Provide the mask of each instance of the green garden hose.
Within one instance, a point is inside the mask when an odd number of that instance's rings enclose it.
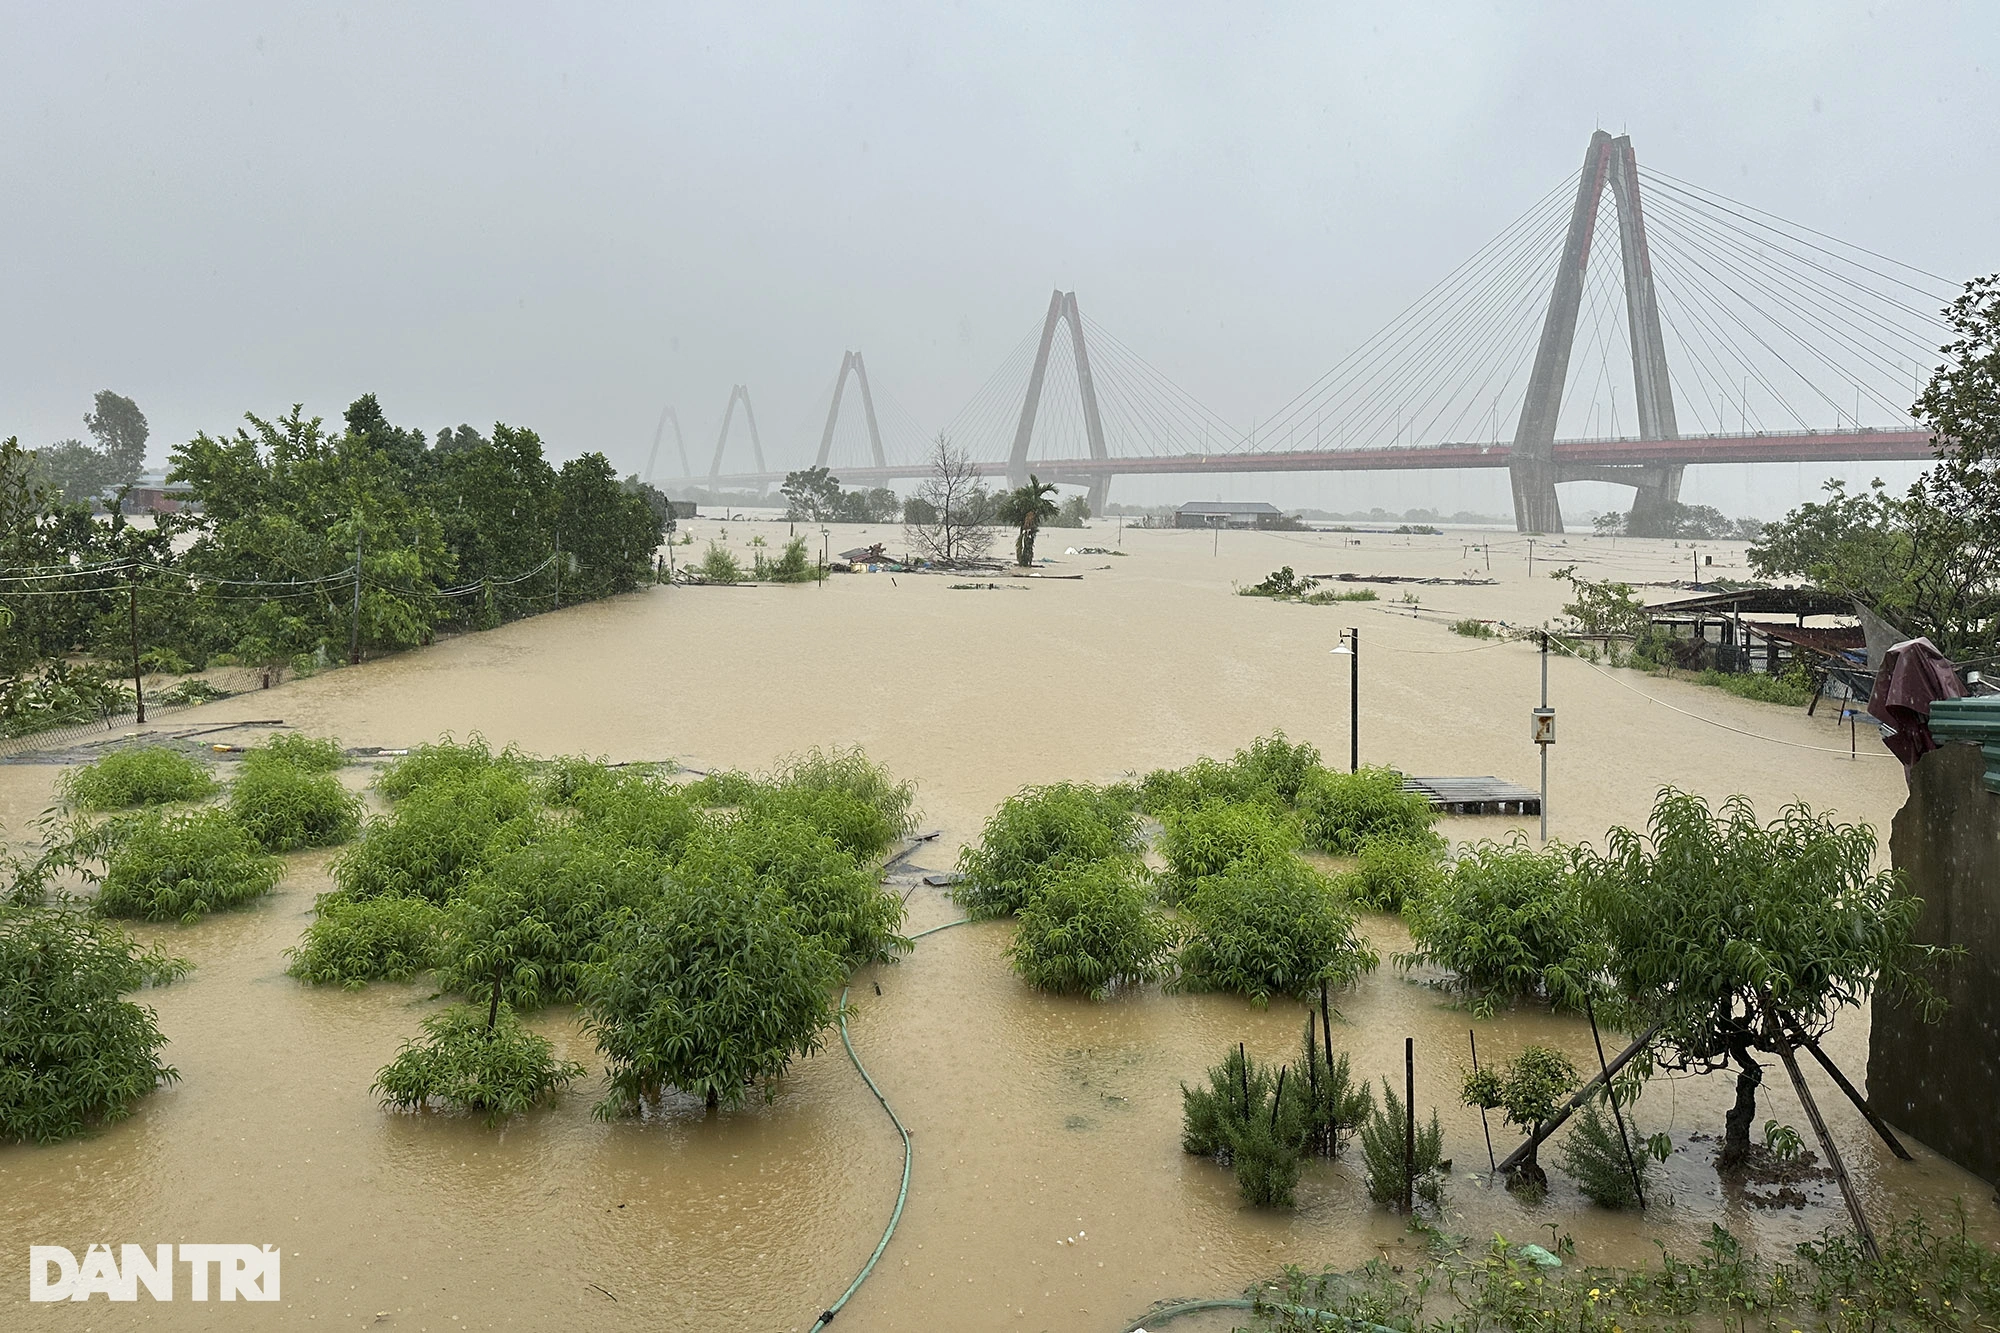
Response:
[[[867,1262],[841,1296],[820,1314],[812,1328],[817,1331],[830,1323],[867,1278],[886,1249],[896,1229],[907,1198],[913,1159],[913,1151],[910,1134],[860,1060],[851,1043],[846,1019],[848,988],[844,988],[841,997],[840,1033],[843,1045],[859,1073],[890,1119],[902,1140],[903,1152],[902,1177],[897,1199],[885,1231]],[[926,936],[967,922],[971,918],[963,918],[916,933],[911,938],[913,942]]]

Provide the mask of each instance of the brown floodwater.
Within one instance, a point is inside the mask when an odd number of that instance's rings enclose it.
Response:
[[[439,1003],[423,985],[314,990],[283,974],[331,857],[295,856],[281,888],[249,911],[141,933],[197,963],[187,981],[149,993],[182,1080],[144,1099],[130,1119],[61,1146],[0,1148],[0,1327],[177,1329],[250,1327],[802,1329],[849,1284],[879,1239],[901,1180],[900,1141],[839,1045],[797,1064],[772,1102],[712,1118],[695,1106],[608,1124],[591,1117],[600,1078],[495,1132],[455,1116],[386,1114],[368,1095],[373,1074]],[[998,579],[1000,590],[953,590],[950,577],[855,575],[820,588],[654,589],[174,715],[161,731],[267,717],[353,745],[397,746],[470,730],[533,751],[759,769],[807,746],[856,745],[918,784],[925,825],[944,834],[915,861],[942,871],[1002,797],[1029,782],[1103,779],[1230,750],[1277,726],[1342,760],[1348,739],[1346,659],[1327,655],[1342,627],[1361,629],[1362,758],[1419,773],[1538,778],[1527,718],[1540,686],[1535,650],[1458,638],[1442,622],[1465,615],[1539,624],[1566,600],[1556,565],[1648,582],[1686,576],[1689,547],[1587,538],[1538,543],[1532,578],[1523,541],[1498,535],[1490,586],[1389,587],[1380,602],[1307,608],[1229,595],[1275,568],[1485,576],[1479,533],[1413,538],[1123,531],[1100,522],[1085,534],[1045,533],[1043,550],[1082,581]],[[1179,1152],[1180,1090],[1238,1040],[1263,1057],[1290,1057],[1305,1017],[1299,1006],[1142,991],[1101,1003],[1045,997],[1018,983],[1002,955],[1012,927],[988,922],[929,935],[905,961],[856,974],[852,1040],[914,1137],[915,1167],[899,1232],[840,1320],[867,1329],[1119,1330],[1159,1298],[1226,1295],[1289,1264],[1346,1267],[1409,1247],[1399,1221],[1369,1206],[1356,1162],[1309,1165],[1293,1213],[1246,1209],[1227,1171]],[[1452,1230],[1546,1242],[1567,1232],[1586,1262],[1648,1261],[1656,1240],[1690,1251],[1717,1221],[1771,1251],[1846,1222],[1836,1193],[1818,1188],[1803,1208],[1760,1208],[1722,1190],[1707,1159],[1731,1090],[1727,1076],[1655,1082],[1636,1116],[1683,1145],[1665,1169],[1671,1200],[1643,1217],[1593,1210],[1562,1175],[1540,1205],[1487,1186],[1480,1122],[1454,1095],[1472,1027],[1485,1060],[1543,1040],[1594,1066],[1587,1026],[1532,1010],[1475,1022],[1434,987],[1389,965],[1401,925],[1369,919],[1385,965],[1340,999],[1335,1038],[1361,1077],[1401,1079],[1403,1038],[1416,1039],[1419,1107],[1438,1106],[1454,1170],[1447,1207]],[[1900,767],[1833,720],[1559,658],[1550,669],[1561,730],[1551,769],[1551,834],[1581,840],[1643,820],[1659,785],[1753,797],[1766,816],[1795,799],[1885,828],[1904,792]],[[281,1304],[29,1305],[19,1272],[29,1244],[268,1242],[284,1250]],[[1975,1235],[2000,1245],[1990,1188],[1916,1144],[1914,1164],[1894,1161],[1822,1078],[1814,1084],[1878,1225],[1916,1211],[1942,1221],[1962,1198]],[[19,841],[53,799],[56,765],[0,764],[0,823]],[[1854,1077],[1865,1072],[1866,1015],[1839,1024],[1828,1048]],[[570,1057],[593,1063],[571,1010],[532,1019]],[[1803,1128],[1803,1113],[1774,1065],[1759,1112]],[[915,889],[913,930],[955,919],[941,892]],[[1453,838],[1505,835],[1528,820],[1448,820]],[[1741,546],[1714,544],[1715,573],[1742,574]],[[1124,558],[1063,554],[1081,543],[1123,546]],[[895,536],[837,532],[834,547]],[[776,528],[733,523],[731,542]]]

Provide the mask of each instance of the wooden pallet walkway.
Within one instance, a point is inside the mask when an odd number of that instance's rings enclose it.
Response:
[[[1423,794],[1436,809],[1455,815],[1538,815],[1541,810],[1541,798],[1538,791],[1491,776],[1467,777],[1432,777],[1416,776],[1403,779],[1404,790]]]

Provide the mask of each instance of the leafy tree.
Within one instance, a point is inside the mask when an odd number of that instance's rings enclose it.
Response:
[[[588,453],[563,464],[553,492],[555,521],[562,538],[563,595],[580,601],[633,591],[651,578],[654,555],[664,537],[664,523],[642,497],[625,490],[602,453]]]
[[[1767,527],[1749,553],[1754,571],[1764,578],[1794,577],[1863,601],[1908,633],[1927,636],[1948,656],[1973,657],[2000,650],[2000,274],[1974,279],[1944,313],[1956,337],[1911,412],[1931,429],[1939,462],[1903,495],[1894,495],[1878,480],[1863,493],[1849,494],[1837,480],[1826,483],[1827,499],[1801,506]]]
[[[1321,769],[1312,773],[1299,787],[1298,798],[1306,844],[1334,854],[1354,854],[1370,841],[1397,841],[1424,843],[1431,838],[1430,829],[1438,814],[1421,794],[1403,791],[1401,774],[1390,768],[1366,766],[1352,773],[1338,774]]]
[[[817,939],[801,932],[776,891],[736,876],[698,882],[675,875],[645,907],[629,909],[610,927],[602,960],[591,967],[585,1018],[608,1064],[611,1092],[596,1110],[602,1118],[635,1111],[670,1087],[703,1098],[708,1109],[740,1106],[749,1087],[761,1080],[769,1097],[775,1080],[795,1057],[817,1052],[837,1014],[828,992],[841,976],[839,962]]]
[[[1490,1065],[1465,1075],[1461,1096],[1466,1105],[1486,1109],[1503,1109],[1506,1121],[1528,1130],[1531,1146],[1541,1125],[1556,1115],[1578,1082],[1579,1074],[1567,1057],[1550,1047],[1530,1045],[1505,1066]],[[1547,1174],[1540,1166],[1533,1146],[1509,1178],[1508,1187],[1547,1191]]]
[[[311,770],[320,762],[315,750],[293,746],[279,748],[260,747],[247,752],[242,773],[231,786],[228,808],[264,849],[274,853],[333,846],[352,840],[359,828],[362,810],[360,799],[345,789],[331,772]]]
[[[824,465],[788,472],[780,490],[787,502],[787,517],[792,520],[819,523],[837,520],[844,496],[839,482]]]
[[[454,777],[428,781],[401,797],[389,813],[370,820],[362,839],[332,864],[335,883],[353,898],[416,896],[444,906],[462,894],[467,881],[496,855],[531,835],[535,826],[536,802],[534,790],[522,774],[497,765]],[[397,775],[394,769],[383,779],[386,791]]]
[[[1057,514],[1049,520],[1049,526],[1074,529],[1084,527],[1091,517],[1087,497],[1082,495],[1072,495],[1063,500]]]
[[[1186,809],[1169,810],[1162,818],[1163,831],[1157,845],[1167,864],[1161,883],[1162,898],[1177,904],[1201,879],[1225,873],[1238,864],[1290,858],[1300,844],[1295,820],[1262,804],[1209,802]]]
[[[1172,941],[1172,931],[1155,906],[1143,866],[1127,859],[1110,859],[1069,867],[1054,876],[1019,909],[1017,935],[1007,951],[1016,972],[1036,988],[1059,993],[1078,993],[1102,1000],[1115,985],[1139,983],[1158,977]]]
[[[945,564],[981,559],[991,547],[992,533],[984,526],[991,521],[992,499],[977,470],[964,451],[940,434],[932,445],[929,474],[905,506],[904,517],[908,539],[924,559]]]
[[[127,809],[138,806],[202,800],[213,794],[219,785],[206,766],[182,752],[158,746],[145,746],[113,751],[79,768],[66,771],[58,778],[57,789],[72,809],[95,811]]]
[[[1198,882],[1182,908],[1187,931],[1179,956],[1180,974],[1174,984],[1181,989],[1223,991],[1244,995],[1261,1008],[1276,994],[1307,1000],[1324,984],[1340,988],[1377,965],[1378,956],[1356,932],[1354,916],[1328,879],[1296,857],[1239,862],[1221,874]]]
[[[1605,961],[1601,936],[1587,916],[1574,869],[1574,853],[1559,845],[1536,852],[1519,832],[1508,842],[1483,841],[1463,847],[1455,861],[1429,891],[1411,899],[1404,910],[1414,947],[1398,960],[1406,965],[1426,964],[1444,969],[1477,997],[1480,1012],[1489,1013],[1501,1002],[1533,997],[1561,1007],[1581,1008]]]
[[[1660,792],[1644,834],[1619,826],[1609,832],[1604,854],[1584,849],[1577,858],[1585,909],[1609,934],[1610,972],[1638,1025],[1660,1024],[1656,1061],[1668,1067],[1706,1071],[1737,1065],[1736,1101],[1726,1118],[1721,1166],[1734,1168],[1747,1157],[1763,1070],[1753,1053],[1776,1051],[1782,1022],[1817,1038],[1840,1010],[1857,1006],[1876,988],[1905,992],[1932,1013],[1940,1004],[1924,973],[1936,950],[1910,943],[1910,931],[1921,904],[1897,889],[1896,872],[1873,870],[1876,835],[1866,824],[1841,825],[1799,803],[1768,825],[1759,824],[1747,798],[1733,796],[1714,812],[1698,797],[1667,788]]]
[[[878,874],[828,834],[790,811],[751,812],[689,841],[677,865],[680,874],[704,881],[733,874],[745,876],[776,893],[788,906],[800,931],[819,942],[847,968],[889,960],[912,946],[899,932],[905,912],[901,898],[885,889]]]
[[[1355,870],[1340,880],[1356,903],[1375,910],[1403,913],[1435,891],[1443,876],[1440,860],[1443,848],[1441,838],[1426,842],[1370,841],[1361,845]]]
[[[371,1091],[378,1093],[386,1105],[413,1111],[434,1100],[483,1114],[488,1127],[548,1099],[586,1072],[580,1064],[555,1059],[550,1040],[523,1028],[509,1007],[497,1004],[485,1012],[474,1006],[456,1006],[423,1020],[424,1039],[407,1043],[397,1057],[380,1071]]]
[[[89,1126],[122,1118],[141,1097],[179,1074],[158,1057],[167,1042],[150,1010],[123,997],[144,985],[172,980],[186,965],[138,948],[125,932],[64,906],[26,906],[0,901],[0,1036],[0,1141],[51,1143],[83,1133]]]
[[[1052,483],[1041,483],[1032,473],[1027,484],[1004,493],[999,499],[997,516],[1001,522],[1015,525],[1018,529],[1015,554],[1015,565],[1025,568],[1033,565],[1036,534],[1043,523],[1058,516],[1058,505],[1050,498],[1058,488]]]
[[[143,468],[149,431],[148,421],[134,401],[107,389],[98,391],[93,399],[93,410],[84,417],[85,426],[94,439],[103,462],[106,484],[110,486],[128,485],[137,480]]]
[[[422,898],[386,897],[357,900],[335,893],[321,896],[315,921],[308,927],[297,946],[287,950],[289,973],[311,984],[337,984],[355,990],[372,980],[406,981],[435,965],[446,922],[444,910]]]
[[[251,833],[226,809],[203,809],[176,815],[149,811],[100,830],[103,869],[96,908],[103,915],[190,924],[206,913],[237,908],[269,892],[282,875],[282,864],[259,847]]]
[[[1065,783],[1027,788],[1004,801],[984,827],[978,847],[961,847],[958,867],[963,879],[953,890],[956,900],[974,917],[998,917],[1015,913],[1056,874],[1097,861],[1135,856],[1139,848],[1138,825],[1130,810],[1109,794],[1086,784]]]
[[[101,452],[74,437],[37,449],[33,456],[40,476],[55,489],[65,503],[88,507],[106,490],[114,485],[111,466]]]
[[[1624,635],[1637,637],[1646,633],[1650,624],[1643,599],[1639,598],[1630,584],[1608,580],[1598,581],[1578,576],[1574,565],[1559,568],[1551,573],[1550,578],[1570,583],[1575,598],[1563,607],[1563,612],[1578,633],[1589,635]]]

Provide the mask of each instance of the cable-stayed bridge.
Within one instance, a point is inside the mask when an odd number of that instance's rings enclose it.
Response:
[[[921,429],[851,351],[798,438],[849,487],[927,476],[930,442],[941,433],[988,474],[1020,485],[1031,470],[1042,479],[1086,487],[1100,512],[1113,476],[1507,468],[1521,531],[1562,531],[1559,483],[1589,480],[1633,486],[1635,516],[1678,499],[1684,469],[1693,464],[1929,460],[1932,444],[1907,413],[1949,333],[1939,312],[1957,293],[1956,283],[1636,163],[1629,137],[1593,134],[1579,176],[1563,180],[1390,322],[1265,419],[1248,428],[1227,422],[1080,309],[1075,293],[1055,291],[1043,316],[942,431]],[[683,484],[759,488],[782,480],[785,469],[767,467],[744,386],[734,387],[707,477],[692,475],[681,447]],[[756,463],[722,471],[739,397]]]

